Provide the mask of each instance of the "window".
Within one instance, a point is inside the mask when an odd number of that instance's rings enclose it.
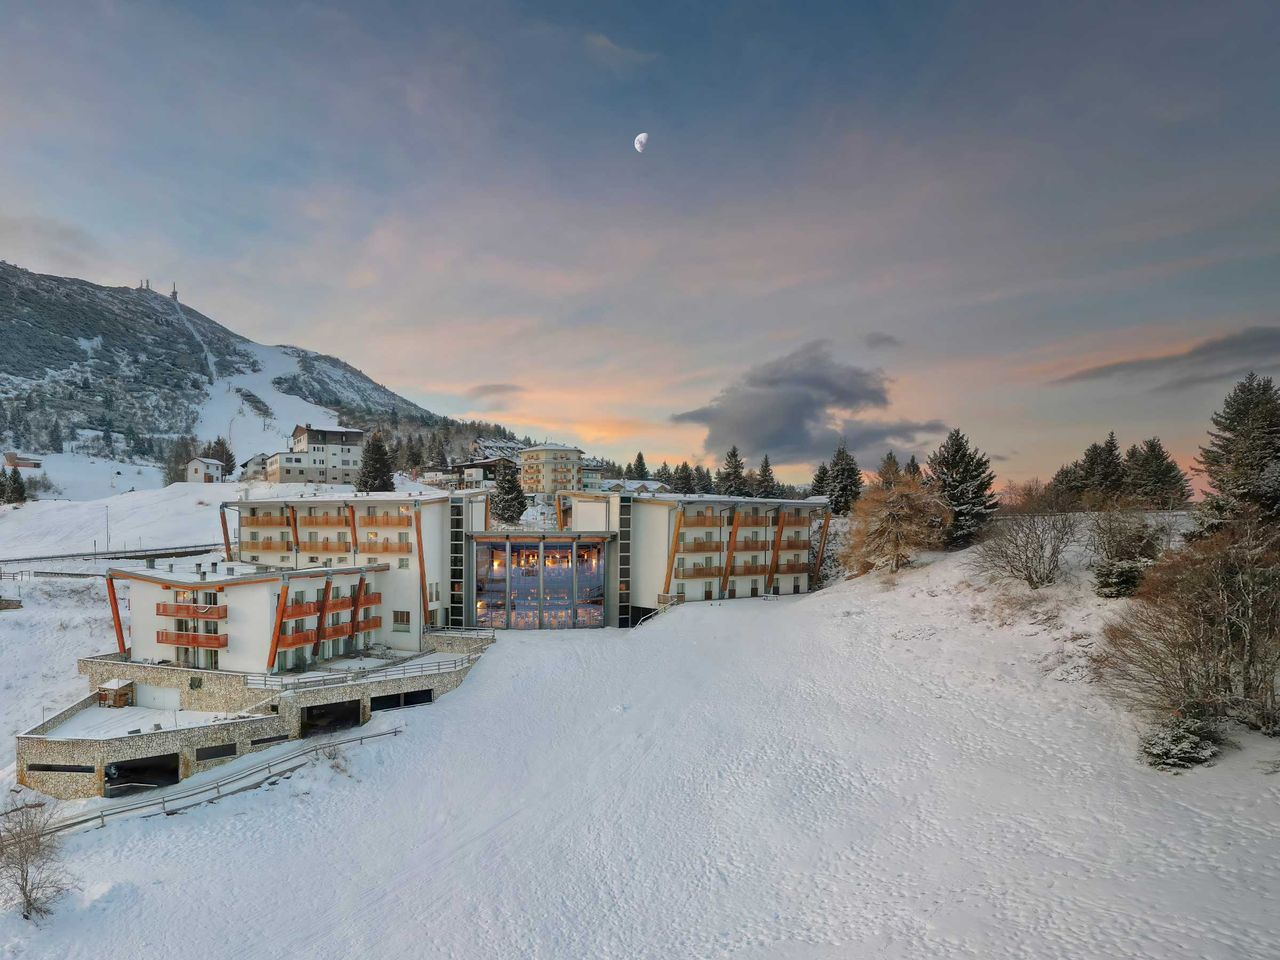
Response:
[[[409,569],[409,558],[398,558],[398,569]]]
[[[410,628],[410,611],[398,611],[393,611],[393,632],[409,632]]]
[[[87,766],[63,764],[33,763],[28,763],[26,767],[28,772],[51,772],[92,774],[96,772],[94,766]]]
[[[204,669],[217,670],[219,667],[219,651],[216,649],[206,649],[204,652]]]
[[[197,762],[236,756],[238,746],[234,743],[204,747],[197,747],[196,752],[196,758]]]

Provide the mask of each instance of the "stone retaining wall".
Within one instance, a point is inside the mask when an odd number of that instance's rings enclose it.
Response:
[[[163,665],[136,663],[121,659],[95,657],[78,660],[78,668],[95,689],[108,680],[117,679],[158,687],[177,689],[180,693],[180,708],[186,710],[233,713],[247,710],[270,696],[270,691],[246,688],[244,674]]]

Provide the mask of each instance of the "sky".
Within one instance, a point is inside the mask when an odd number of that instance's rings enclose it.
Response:
[[[804,480],[843,436],[866,468],[889,450],[923,457],[954,426],[988,453],[1002,479],[1045,477],[1113,429],[1124,446],[1157,434],[1186,466],[1233,380],[1249,369],[1280,373],[1280,88],[1275,69],[1280,10],[1274,3],[600,3],[70,3],[0,3],[0,257],[34,270],[132,286],[144,278],[247,337],[335,354],[432,411],[489,420],[620,460],[713,462],[733,443],[753,462],[768,452],[783,479]]]

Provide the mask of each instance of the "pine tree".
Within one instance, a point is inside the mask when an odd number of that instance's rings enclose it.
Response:
[[[48,431],[47,444],[50,451],[56,453],[61,453],[64,449],[64,442],[61,427],[56,416],[51,423]]]
[[[1133,444],[1125,458],[1126,480],[1126,493],[1142,505],[1154,509],[1175,509],[1184,506],[1190,499],[1192,491],[1188,479],[1169,454],[1158,437],[1151,437],[1140,446]]]
[[[999,502],[993,492],[995,476],[991,470],[989,458],[970,444],[968,439],[959,429],[953,429],[927,461],[930,487],[950,512],[951,519],[945,532],[944,541],[949,547],[962,547],[968,545],[994,513]]]
[[[633,479],[641,481],[651,479],[650,473],[645,462],[643,451],[637,452],[632,468]]]
[[[7,504],[12,502],[10,498],[11,493],[10,488],[10,481],[8,473],[4,470],[3,466],[0,466],[0,504]]]
[[[405,455],[405,467],[415,477],[419,474],[425,463],[425,454],[421,436],[417,434],[411,436],[406,446]]]
[[[877,472],[877,477],[880,485],[886,489],[891,488],[904,477],[901,468],[894,452],[888,451],[882,460]]]
[[[673,483],[674,478],[674,474],[672,469],[665,460],[653,473],[653,479],[670,487]]]
[[[164,472],[164,481],[166,485],[182,482],[186,479],[186,467],[190,460],[197,456],[198,449],[195,438],[190,436],[179,436],[170,445],[165,459]]]
[[[756,496],[769,499],[778,498],[780,494],[779,485],[773,473],[769,455],[765,454],[762,458],[757,474],[756,483]]]
[[[395,489],[391,457],[380,430],[374,430],[364,447],[361,469],[356,482],[356,489],[361,492],[391,492]]]
[[[622,477],[623,480],[635,480],[635,474],[634,467],[632,462],[628,462],[623,470]]]
[[[862,493],[863,481],[860,468],[852,454],[848,452],[845,442],[842,438],[831,460],[826,488],[826,492],[832,512],[838,515],[847,515]]]
[[[229,445],[228,441],[222,436],[217,436],[215,440],[205,445],[199,455],[204,458],[216,460],[222,464],[225,477],[233,477],[237,466],[235,455]]]
[[[722,496],[744,497],[749,495],[745,477],[745,467],[737,446],[733,445],[726,454],[723,465],[718,471],[715,478],[715,493]]]
[[[6,497],[8,502],[18,504],[25,503],[27,498],[26,485],[17,467],[15,465],[11,470]]]
[[[684,461],[674,469],[673,474],[672,486],[673,492],[681,494],[692,494],[696,492],[694,480],[694,473],[688,462]]]
[[[811,482],[809,496],[822,496],[826,494],[829,481],[829,469],[826,462],[822,461],[815,471]]]
[[[715,481],[709,468],[699,465],[694,468],[694,492],[698,494],[712,494],[716,492],[716,488]]]
[[[518,472],[514,466],[504,463],[498,467],[494,491],[491,500],[492,515],[499,521],[506,524],[517,524],[527,508],[527,499],[520,483]]]
[[[1111,500],[1123,493],[1125,484],[1125,470],[1115,432],[1110,432],[1105,442],[1101,444],[1091,444],[1086,450],[1081,462],[1081,466],[1084,488],[1083,493],[1087,500],[1104,501]]]
[[[744,474],[744,487],[746,491],[745,496],[752,497],[759,497],[759,478],[756,469],[752,468],[748,468]]]
[[[903,469],[903,475],[922,483],[924,482],[923,471],[915,455],[913,453]]]
[[[1244,505],[1269,511],[1280,508],[1280,498],[1266,479],[1269,469],[1280,460],[1280,394],[1270,377],[1260,377],[1251,371],[1227,396],[1220,411],[1213,413],[1208,445],[1201,448],[1198,466],[1207,479],[1218,509],[1232,516]]]

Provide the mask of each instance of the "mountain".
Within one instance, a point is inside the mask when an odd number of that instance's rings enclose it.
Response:
[[[175,298],[147,288],[105,287],[82,280],[40,274],[0,261],[0,373],[0,427],[0,441],[8,428],[10,445],[40,452],[58,451],[66,442],[77,452],[158,460],[169,438],[192,433],[202,441],[225,435],[239,458],[281,449],[295,423],[343,421],[357,425],[411,425],[411,432],[464,436],[472,426],[440,416],[409,401],[337,358],[292,346],[265,346],[245,338]]]

